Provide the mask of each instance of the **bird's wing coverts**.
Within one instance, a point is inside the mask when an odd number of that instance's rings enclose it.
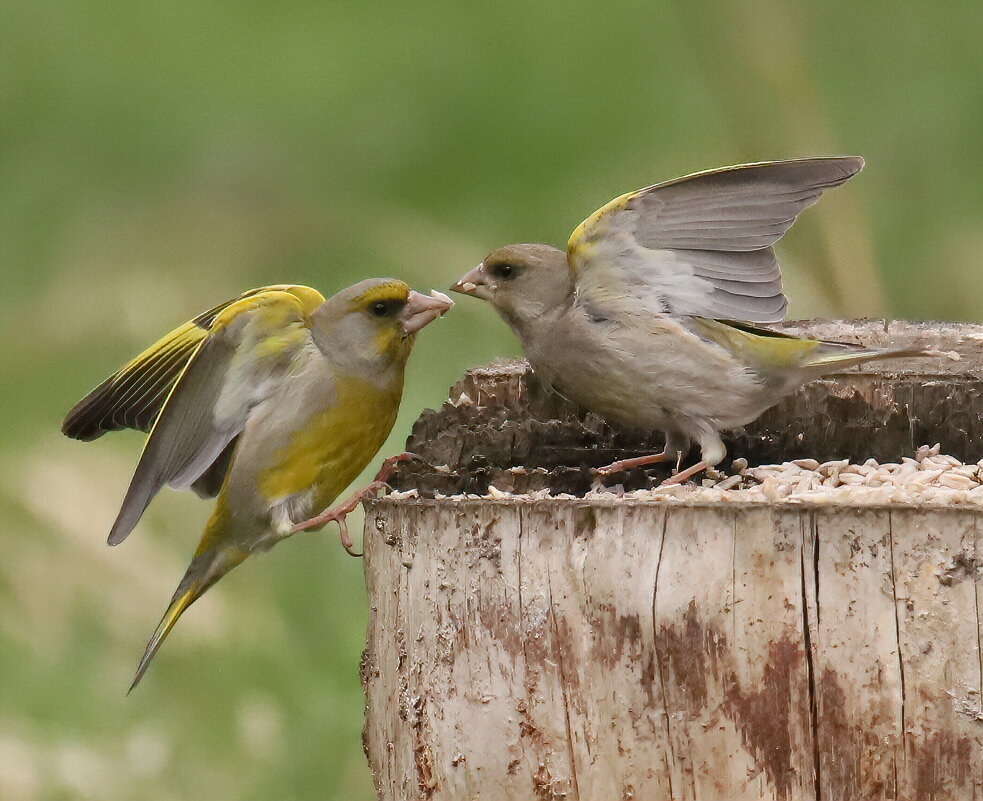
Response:
[[[651,313],[676,316],[693,315],[721,319],[771,323],[783,319],[787,303],[782,291],[780,270],[772,246],[789,229],[800,212],[817,201],[824,190],[842,184],[864,166],[860,157],[829,157],[742,165],[698,173],[623,195],[598,210],[575,230],[568,243],[568,259],[580,295],[590,302],[602,305],[617,297],[629,297]]]
[[[107,432],[131,428],[146,432],[150,430],[170,390],[218,315],[234,303],[266,292],[279,290],[296,294],[303,300],[309,313],[325,300],[320,294],[307,287],[292,285],[277,285],[254,289],[211,308],[168,334],[122,367],[79,401],[67,415],[62,425],[62,432],[73,439],[93,440]]]
[[[252,409],[272,394],[285,378],[319,352],[313,347],[309,314],[302,299],[288,291],[268,289],[237,300],[215,315],[207,332],[176,379],[151,430],[142,455],[109,538],[110,545],[120,543],[134,527],[151,500],[166,483],[179,489],[194,485],[202,476],[208,486],[215,483],[208,471],[243,429]]]

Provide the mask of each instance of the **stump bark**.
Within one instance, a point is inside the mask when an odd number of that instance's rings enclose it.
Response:
[[[591,466],[660,446],[659,438],[617,431],[539,392],[522,364],[472,371],[451,393],[451,403],[420,418],[408,445],[430,464],[405,466],[397,485],[422,496],[383,498],[368,507],[365,537],[370,620],[361,674],[367,695],[365,745],[380,799],[610,801],[678,799],[967,799],[983,797],[983,661],[980,602],[983,591],[983,529],[980,508],[900,502],[882,505],[668,502],[595,494],[584,497],[529,497],[528,491],[586,492]],[[927,440],[968,462],[983,457],[981,330],[973,326],[865,323],[810,324],[803,329],[833,339],[936,347],[948,355],[889,363],[815,382],[728,441],[731,455],[767,463],[797,457],[897,460]],[[666,475],[656,470],[619,478],[627,490],[656,483]]]

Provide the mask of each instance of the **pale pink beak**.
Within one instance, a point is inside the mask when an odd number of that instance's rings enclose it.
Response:
[[[455,304],[450,298],[442,293],[432,290],[429,296],[411,290],[400,316],[404,336],[408,336],[417,332],[434,320],[448,311]]]
[[[485,300],[490,300],[491,296],[491,290],[494,289],[494,285],[483,271],[483,263],[478,265],[461,277],[455,284],[450,287],[451,291],[473,296]]]

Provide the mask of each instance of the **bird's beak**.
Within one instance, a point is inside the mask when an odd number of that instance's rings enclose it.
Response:
[[[429,296],[411,290],[400,316],[404,336],[408,336],[417,332],[434,320],[448,311],[455,304],[448,296],[433,289]]]
[[[459,279],[455,284],[450,287],[451,291],[473,296],[488,301],[491,299],[491,291],[494,287],[494,285],[483,271],[483,265],[479,264]]]

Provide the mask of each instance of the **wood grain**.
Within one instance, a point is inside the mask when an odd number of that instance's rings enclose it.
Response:
[[[978,512],[967,510],[805,508],[779,505],[674,507],[629,501],[409,500],[381,500],[371,506],[365,568],[372,605],[363,676],[367,697],[366,747],[381,799],[815,799],[971,799],[983,794],[978,546]]]

